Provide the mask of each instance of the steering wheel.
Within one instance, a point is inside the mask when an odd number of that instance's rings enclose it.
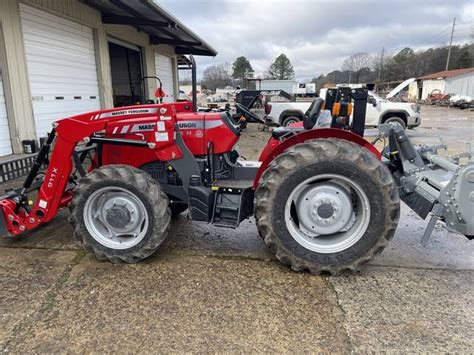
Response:
[[[265,121],[260,117],[254,113],[249,110],[244,106],[239,103],[236,103],[236,108],[237,108],[242,112],[243,112],[245,116],[248,116],[253,119],[263,124],[265,124]]]

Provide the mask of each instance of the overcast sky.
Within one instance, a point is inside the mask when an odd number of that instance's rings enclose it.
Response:
[[[357,52],[380,53],[383,48],[392,54],[405,47],[421,48],[448,44],[454,16],[458,24],[455,28],[454,41],[458,43],[466,43],[473,40],[471,36],[474,30],[474,0],[433,0],[429,1],[411,0],[314,0],[256,0],[252,1],[220,0],[157,0],[159,4],[168,10],[219,52],[216,57],[198,57],[199,76],[207,65],[227,62],[231,64],[240,55],[248,57],[257,75],[262,74],[278,54],[284,53],[289,57],[295,69],[297,79],[302,81],[339,68],[345,58]]]

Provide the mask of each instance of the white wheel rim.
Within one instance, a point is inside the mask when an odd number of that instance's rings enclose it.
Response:
[[[340,252],[353,246],[360,240],[367,230],[370,220],[370,205],[368,197],[359,184],[343,176],[335,174],[323,174],[305,180],[298,185],[289,196],[285,206],[285,221],[287,229],[295,241],[302,246],[314,252],[327,254]]]
[[[288,127],[290,124],[298,122],[298,120],[294,119],[290,119],[292,120],[288,120],[285,125],[285,127]]]
[[[131,248],[141,242],[145,236],[148,229],[149,220],[147,211],[142,201],[134,194],[128,190],[120,187],[112,186],[107,186],[93,192],[86,201],[83,213],[84,222],[87,230],[90,234],[97,242],[106,247],[119,250]]]

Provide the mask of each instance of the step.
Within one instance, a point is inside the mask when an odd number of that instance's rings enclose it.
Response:
[[[211,186],[215,187],[231,189],[242,189],[249,188],[253,186],[253,180],[241,180],[221,179],[223,180],[218,180]]]
[[[218,205],[217,204],[216,209],[226,210],[236,212],[240,211],[238,207],[224,206]]]

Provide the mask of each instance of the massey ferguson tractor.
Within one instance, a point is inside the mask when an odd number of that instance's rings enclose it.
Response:
[[[60,208],[69,207],[75,237],[101,261],[135,263],[152,255],[169,235],[171,218],[187,210],[188,219],[236,229],[242,221],[254,216],[259,233],[278,260],[296,270],[337,274],[346,270],[355,271],[383,250],[395,233],[400,213],[400,198],[423,218],[432,215],[423,239],[427,240],[437,220],[443,221],[449,229],[473,238],[474,232],[474,164],[470,162],[470,154],[450,159],[439,158],[435,147],[415,147],[401,127],[393,123],[383,127],[380,138],[389,142],[381,153],[363,137],[367,89],[331,90],[325,108],[331,110],[330,126],[320,128],[318,121],[325,103],[320,97],[314,101],[305,116],[302,127],[283,127],[274,130],[258,161],[248,161],[241,158],[235,147],[240,135],[240,127],[228,112],[194,112],[192,102],[149,104],[96,111],[56,121],[47,139],[42,145],[23,187],[6,193],[0,199],[0,235],[15,237],[52,220]],[[263,120],[243,107],[237,108],[257,120]],[[462,165],[460,159],[469,159]]]

